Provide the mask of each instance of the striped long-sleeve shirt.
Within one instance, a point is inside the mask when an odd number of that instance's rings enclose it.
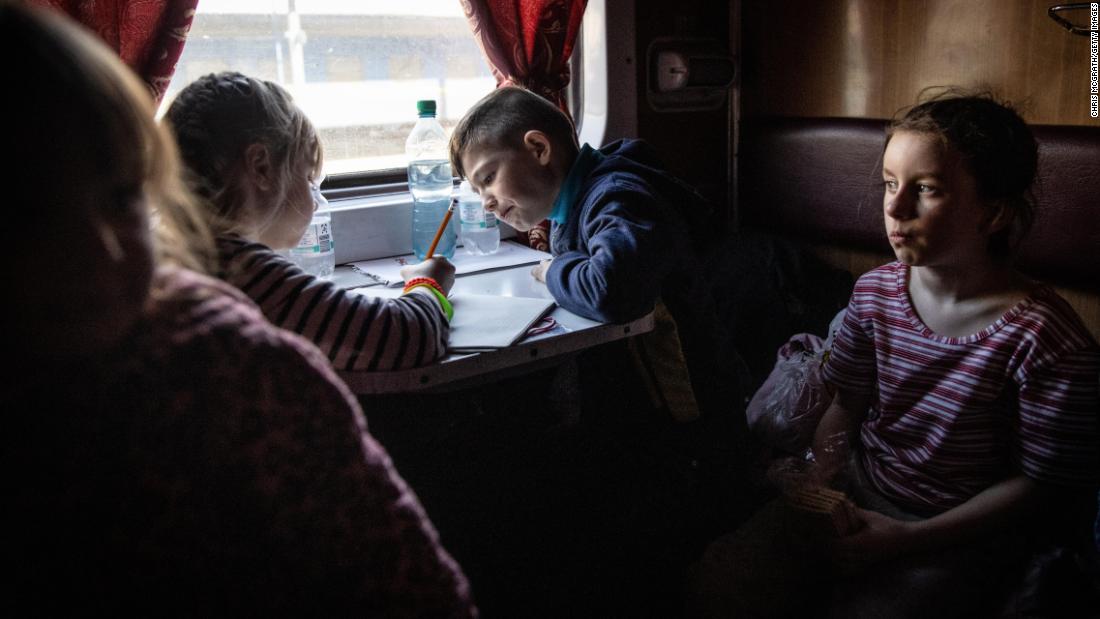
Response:
[[[335,368],[342,370],[388,370],[409,368],[431,363],[445,354],[449,325],[438,300],[428,290],[416,289],[396,299],[372,297],[348,292],[331,282],[314,277],[268,247],[233,236],[218,238],[221,277],[242,291],[256,303],[271,323],[304,336],[318,346],[328,357]]]
[[[909,267],[897,262],[874,269],[858,280],[846,316],[824,370],[826,379],[844,390],[871,395],[872,406],[860,430],[863,463],[873,483],[887,496],[918,512],[935,513],[954,507],[1008,476],[1019,472],[1039,481],[1063,485],[1094,483],[1100,473],[1100,349],[1070,306],[1049,287],[1039,289],[980,332],[961,338],[938,336],[923,323],[911,305],[908,294]]]

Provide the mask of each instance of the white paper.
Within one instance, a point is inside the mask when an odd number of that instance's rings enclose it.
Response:
[[[555,305],[552,299],[487,295],[459,294],[453,296],[450,300],[454,310],[448,349],[452,351],[466,351],[502,348],[514,344],[526,334],[527,330]]]
[[[456,249],[456,253],[451,260],[456,269],[456,275],[460,275],[526,264],[532,264],[551,258],[550,254],[527,247],[511,241],[506,241],[501,243],[497,252],[487,255],[471,255],[460,249]],[[356,271],[381,284],[392,287],[400,287],[404,283],[399,270],[407,265],[415,264],[419,262],[413,254],[379,259],[349,263]]]
[[[554,307],[555,303],[552,299],[542,298],[470,294],[451,294],[449,299],[454,311],[450,326],[448,350],[454,352],[475,352],[507,347],[517,342],[525,336],[528,330]],[[376,287],[353,291],[364,295],[388,298],[397,298],[403,293],[400,289]]]

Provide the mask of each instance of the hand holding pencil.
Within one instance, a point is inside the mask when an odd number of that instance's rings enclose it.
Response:
[[[451,204],[446,213],[426,255],[426,259],[418,264],[403,267],[400,271],[402,277],[406,282],[416,277],[429,277],[435,280],[443,288],[444,294],[448,294],[454,282],[455,276],[455,266],[443,256],[434,256],[434,252],[452,216],[456,200],[452,200]]]

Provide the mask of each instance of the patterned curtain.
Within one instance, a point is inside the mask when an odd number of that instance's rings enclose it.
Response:
[[[539,94],[554,103],[568,115],[565,92],[570,80],[569,59],[572,52],[587,0],[462,0],[463,8],[475,37],[487,60],[498,85],[519,85]],[[528,244],[534,248],[549,251],[548,222],[544,223],[528,232]]]
[[[122,60],[144,80],[159,103],[167,88],[182,50],[195,13],[198,0],[31,0],[37,4],[54,8],[67,14],[97,33],[109,46],[118,52]]]

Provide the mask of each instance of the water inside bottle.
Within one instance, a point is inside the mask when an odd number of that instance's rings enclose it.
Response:
[[[484,255],[491,254],[497,251],[499,247],[499,229],[494,215],[490,212],[485,211],[480,197],[470,188],[468,180],[464,180],[459,186],[457,193],[462,245],[468,255]]]
[[[412,221],[412,250],[418,259],[423,260],[447,211],[453,186],[450,163],[444,159],[436,160],[419,160],[411,162],[408,167],[409,186],[414,198]],[[456,244],[455,221],[445,230],[434,253],[449,258],[453,257]]]
[[[292,254],[292,259],[298,266],[308,273],[322,279],[328,279],[332,277],[334,270],[334,261],[331,253],[325,254],[315,253]]]
[[[499,231],[495,228],[470,228],[463,230],[462,238],[464,247],[467,253],[474,255],[486,255],[494,253],[499,249],[500,240]]]
[[[410,163],[408,167],[408,175],[409,187],[414,198],[428,201],[447,200],[452,192],[453,183],[451,173],[451,167],[448,160],[418,160]]]

